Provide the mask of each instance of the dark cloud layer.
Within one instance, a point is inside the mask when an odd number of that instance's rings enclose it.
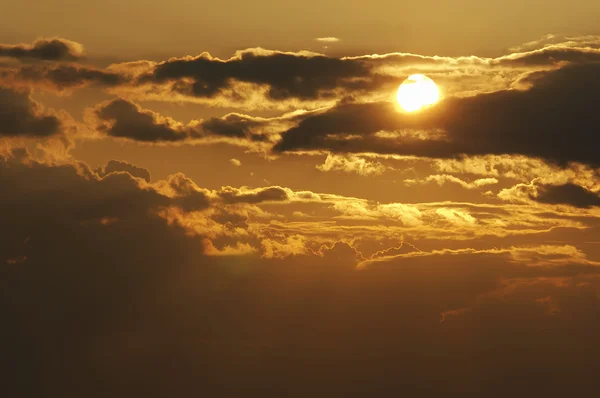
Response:
[[[554,204],[567,204],[581,208],[589,208],[593,206],[600,206],[600,195],[577,185],[571,183],[563,185],[545,185],[537,187],[537,196],[531,196],[531,198],[541,203]]]
[[[195,58],[175,59],[159,64],[150,72],[139,79],[141,83],[155,82],[153,83],[176,82],[173,90],[190,96],[210,98],[231,87],[234,81],[258,84],[268,86],[268,97],[275,100],[292,98],[313,99],[329,95],[332,90],[344,86],[348,79],[367,76],[368,68],[361,61],[337,59],[315,54],[287,53],[260,50],[254,51],[250,50],[239,52],[237,56],[225,61],[214,58],[207,54]],[[186,83],[184,79],[193,79],[193,83]]]
[[[594,212],[569,208],[565,212],[532,203],[567,204],[585,209],[600,205],[598,193],[573,184],[543,185],[536,181],[501,191],[515,203],[500,205],[487,195],[484,203],[443,202],[442,187],[434,187],[433,203],[386,203],[275,186],[205,189],[181,173],[153,182],[148,170],[117,159],[94,171],[84,162],[51,160],[39,162],[26,149],[13,149],[3,137],[44,137],[60,132],[60,119],[46,112],[25,92],[0,87],[0,393],[9,398],[47,398],[288,397],[542,397],[584,396],[597,389],[597,371],[600,367],[600,277]],[[598,167],[600,65],[588,64],[595,52],[550,50],[506,60],[460,59],[457,63],[495,68],[578,62],[558,70],[527,74],[519,83],[532,86],[526,91],[501,91],[465,98],[450,98],[423,113],[402,114],[393,104],[346,99],[332,107],[268,118],[234,114],[183,124],[122,98],[102,103],[86,114],[86,123],[101,134],[149,143],[170,143],[217,139],[236,144],[270,146],[283,134],[273,151],[370,152],[444,158],[488,154],[522,154],[564,164],[574,161]],[[373,73],[374,67],[425,62],[447,65],[450,59],[404,55],[350,59],[251,50],[224,62],[206,55],[160,62],[139,80],[161,94],[167,82],[178,93],[211,100],[225,92],[235,100],[239,82],[267,85],[267,101],[325,98],[378,87],[388,78]],[[118,68],[102,70],[75,64],[36,63],[0,71],[0,78],[38,82],[64,89],[95,83],[116,89],[129,84]],[[572,232],[569,243],[556,246],[550,240]],[[345,189],[347,180],[338,179],[331,189]],[[293,185],[302,187],[308,180],[294,178]],[[254,163],[245,156],[243,164],[254,170]],[[421,174],[410,163],[407,172]],[[383,189],[395,189],[388,178]],[[374,243],[360,242],[366,234]]]
[[[595,150],[600,144],[599,139],[600,117],[595,105],[600,99],[600,64],[566,66],[559,70],[535,74],[527,79],[534,85],[527,91],[502,91],[465,98],[449,98],[429,110],[415,114],[399,113],[391,103],[343,104],[322,113],[307,118],[297,126],[283,133],[283,138],[274,148],[279,152],[302,150],[329,150],[335,152],[368,152],[435,157],[454,157],[462,155],[501,154],[519,154],[541,158],[558,163],[579,162],[593,166],[600,166],[600,161]],[[394,138],[382,137],[379,132],[392,132],[397,134]]]
[[[308,52],[281,52],[258,48],[239,51],[230,59],[222,60],[205,53],[195,57],[174,58],[158,63],[143,60],[119,64],[103,69],[76,64],[35,64],[0,71],[0,77],[40,84],[52,85],[55,89],[76,88],[85,84],[94,83],[142,98],[170,100],[219,100],[219,105],[249,107],[280,106],[288,100],[295,100],[330,104],[338,98],[346,96],[374,96],[384,90],[393,90],[404,77],[413,72],[432,73],[442,80],[459,81],[447,74],[453,71],[467,79],[483,80],[483,86],[498,75],[516,72],[515,76],[525,71],[553,68],[566,64],[587,64],[600,61],[600,50],[593,48],[584,39],[564,43],[556,43],[541,49],[515,53],[495,58],[426,56],[407,53],[396,53],[339,58]],[[81,45],[64,39],[42,39],[30,45],[0,45],[0,54],[39,59],[76,61],[81,55]],[[257,87],[248,88],[247,84],[263,86],[264,93],[250,95],[248,91],[256,91]]]
[[[127,81],[126,77],[118,73],[76,64],[62,64],[60,65],[29,65],[23,66],[17,69],[9,69],[4,71],[0,71],[0,76],[7,80],[29,83],[36,83],[53,87],[59,90],[78,88],[88,84],[95,84],[107,87],[111,87],[123,84]]]
[[[25,91],[17,91],[10,88],[0,86],[0,137],[15,137],[19,136],[38,137],[46,137],[58,133],[61,125],[60,121],[55,115],[45,115],[41,110],[41,106],[30,98],[29,93]]]
[[[82,55],[83,51],[83,47],[78,43],[68,40],[60,38],[47,38],[37,40],[31,44],[20,44],[14,45],[0,44],[0,57],[12,57],[26,60],[31,59],[55,61],[71,61],[79,59]]]
[[[178,126],[173,122],[168,119],[162,119],[153,112],[143,110],[135,104],[125,100],[117,99],[97,109],[97,115],[101,121],[112,122],[112,125],[106,124],[99,126],[99,130],[113,137],[129,138],[140,141],[147,141],[151,142],[160,141],[180,141],[194,136],[198,136],[199,132],[193,129],[185,129]]]
[[[261,142],[266,140],[266,136],[253,132],[253,128],[267,125],[266,121],[257,120],[249,116],[233,114],[220,118],[211,118],[203,122],[194,121],[186,125],[177,122],[169,118],[162,117],[158,114],[149,110],[142,109],[139,105],[124,99],[116,99],[107,103],[102,104],[95,109],[95,113],[100,121],[99,125],[95,127],[100,131],[110,136],[130,139],[143,142],[175,142],[213,137],[238,139],[242,141]]]
[[[581,64],[586,64],[600,62],[600,50],[587,47],[579,48],[572,48],[560,46],[551,46],[542,49],[519,53],[514,54],[497,59],[491,64],[496,64],[501,66],[518,67],[546,66],[559,65],[566,63]]]
[[[599,283],[593,270],[570,267],[556,269],[516,265],[500,255],[460,255],[390,259],[358,272],[354,267],[357,251],[342,242],[313,255],[271,261],[254,256],[207,257],[201,237],[191,236],[177,224],[163,220],[155,209],[173,201],[121,172],[97,179],[84,164],[51,166],[9,158],[0,161],[0,311],[4,321],[0,333],[0,384],[7,397],[162,397],[184,396],[305,397],[315,393],[328,396],[381,395],[437,396],[446,394],[504,396],[517,392],[524,396],[560,396],[588,391],[595,386],[595,372],[600,354],[596,340]],[[178,196],[198,191],[193,183],[181,175],[170,180]],[[268,198],[280,196],[268,190]]]
[[[380,89],[391,84],[397,84],[400,77],[388,73],[396,68],[414,67],[429,69],[433,72],[444,69],[477,68],[490,70],[508,68],[552,67],[564,63],[586,64],[600,61],[600,51],[588,47],[572,48],[556,45],[551,47],[495,58],[463,57],[430,57],[405,53],[394,53],[381,56],[370,56],[337,58],[316,54],[294,53],[285,53],[260,49],[251,49],[239,52],[231,59],[221,60],[206,54],[200,56],[169,60],[157,65],[139,78],[139,83],[174,83],[173,91],[190,97],[211,98],[230,89],[237,91],[235,86],[236,82],[250,83],[268,86],[267,97],[271,100],[299,99],[304,100],[331,99],[336,91],[348,94]],[[381,70],[382,67],[389,68],[387,73]]]

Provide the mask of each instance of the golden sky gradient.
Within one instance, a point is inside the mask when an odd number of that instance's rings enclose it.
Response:
[[[0,385],[9,397],[282,397],[593,396],[600,363],[597,336],[600,326],[600,60],[599,3],[594,1],[415,2],[383,1],[271,2],[107,1],[97,3],[53,0],[9,2],[0,15],[0,313],[4,326],[0,330],[0,372],[8,377]],[[395,100],[400,83],[419,73],[436,82],[441,100],[414,112],[404,112]]]
[[[340,43],[326,44],[334,54],[354,55],[403,51],[425,54],[462,55],[468,54],[495,55],[508,48],[550,33],[577,34],[595,33],[600,15],[600,5],[594,0],[543,0],[486,2],[471,0],[433,1],[405,1],[373,0],[367,5],[358,0],[305,1],[301,2],[240,1],[196,2],[181,0],[166,2],[161,0],[85,2],[71,0],[23,1],[7,0],[0,21],[0,38],[7,42],[31,41],[40,36],[61,36],[84,43],[96,56],[113,57],[129,60],[132,56],[148,58],[179,56],[207,51],[224,58],[237,49],[259,46],[294,51],[305,49],[322,52],[324,44],[313,41],[319,37],[336,37],[341,39]]]

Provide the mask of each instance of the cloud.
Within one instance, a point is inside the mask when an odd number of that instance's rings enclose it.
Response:
[[[6,158],[0,161],[0,186],[4,187],[3,204],[10,207],[3,211],[4,220],[13,226],[14,239],[24,239],[28,236],[32,236],[31,241],[41,245],[39,233],[51,233],[54,228],[57,232],[63,228],[75,228],[79,225],[96,226],[92,230],[108,224],[103,220],[112,220],[120,223],[147,217],[162,207],[179,205],[181,197],[171,197],[148,185],[142,179],[135,179],[127,172],[112,172],[101,178],[83,163],[64,164],[51,166],[31,160],[25,154],[18,158]],[[111,163],[120,170],[134,168],[129,165]],[[10,247],[13,238],[8,239],[6,232],[7,241],[4,250]],[[206,208],[208,203],[202,203],[197,209]],[[104,170],[112,168],[107,166]]]
[[[268,119],[254,118],[247,116],[235,114],[229,114],[221,118],[211,118],[205,121],[194,120],[187,124],[180,123],[169,117],[164,117],[157,113],[143,108],[135,103],[124,99],[118,98],[99,105],[89,112],[88,123],[92,129],[106,135],[117,138],[124,138],[141,142],[150,143],[207,142],[216,141],[245,146],[257,146],[269,140],[268,136],[261,131],[261,126],[267,123]],[[276,126],[278,118],[274,118],[273,122]]]
[[[219,196],[223,199],[225,203],[259,203],[267,201],[288,201],[288,192],[284,189],[280,187],[275,187],[252,189],[244,188],[238,189],[231,187],[223,187],[219,192]]]
[[[17,91],[10,88],[0,86],[0,137],[47,137],[59,133],[61,125],[61,121],[57,116],[44,113],[43,109],[40,104],[32,100],[28,92],[24,91]]]
[[[564,185],[543,185],[537,187],[537,195],[531,199],[541,203],[554,204],[567,204],[581,208],[589,208],[593,206],[600,206],[600,196],[598,193],[592,192],[578,185],[572,184],[566,184]]]
[[[96,108],[96,113],[101,123],[97,126],[98,130],[112,137],[128,138],[139,141],[155,142],[159,141],[173,142],[200,136],[201,132],[197,122],[185,126],[176,122],[170,118],[165,118],[152,111],[144,110],[139,106],[123,99],[117,99],[104,104]]]
[[[227,245],[220,249],[216,248],[211,240],[207,239],[204,242],[204,254],[211,256],[243,256],[252,254],[257,252],[257,249],[246,243],[237,242],[235,246]]]
[[[67,92],[90,85],[108,88],[123,85],[128,81],[128,76],[107,70],[76,64],[35,64],[33,65],[27,65],[16,68],[0,68],[0,81],[17,86],[23,86],[43,89],[50,91]]]
[[[265,142],[269,140],[268,134],[260,133],[271,124],[276,125],[287,117],[261,118],[257,118],[246,115],[231,113],[219,118],[210,118],[202,123],[202,128],[209,134],[224,137],[248,139],[257,142]]]
[[[329,245],[322,245],[317,252],[313,253],[326,260],[341,263],[342,266],[346,266],[351,269],[353,269],[359,260],[365,260],[362,254],[352,243],[341,241],[337,241]]]
[[[125,172],[134,177],[140,178],[149,183],[151,179],[150,176],[150,172],[146,169],[129,164],[130,163],[114,160],[110,160],[104,167],[99,169],[95,170],[97,174],[103,177],[111,173]]]
[[[588,47],[582,48],[573,48],[562,45],[554,45],[522,53],[516,53],[498,58],[495,62],[500,65],[513,66],[544,66],[559,65],[567,63],[580,64],[586,64],[600,62],[600,50]]]
[[[107,102],[90,111],[86,121],[103,135],[149,143],[212,142],[249,143],[267,148],[297,126],[306,130],[292,148],[327,155],[323,169],[377,175],[374,171],[391,163],[396,156],[377,157],[388,150],[441,159],[405,162],[424,178],[415,183],[455,184],[472,189],[497,182],[500,188],[521,181],[518,189],[501,191],[518,199],[509,204],[486,196],[483,203],[445,201],[443,187],[434,202],[412,202],[411,190],[376,178],[373,186],[393,191],[390,202],[347,196],[279,186],[203,188],[181,172],[153,181],[147,169],[116,159],[95,170],[73,159],[36,159],[28,151],[0,139],[0,340],[2,388],[6,396],[95,396],[90,390],[102,380],[102,396],[309,396],[316,391],[328,396],[459,395],[475,391],[484,396],[549,393],[566,396],[593,390],[600,349],[597,343],[600,265],[596,243],[599,223],[593,197],[598,191],[593,162],[561,168],[569,159],[587,159],[585,146],[595,141],[576,129],[564,129],[577,145],[556,137],[554,101],[573,101],[572,93],[555,89],[565,84],[545,81],[556,72],[523,77],[532,89],[450,100],[440,112],[409,117],[397,126],[397,111],[381,115],[382,103],[366,104],[359,98],[344,100],[335,107],[264,118],[236,113],[182,124],[123,98]],[[9,119],[20,99],[27,121],[52,116],[23,92],[8,93]],[[563,109],[568,120],[590,121],[591,104]],[[562,147],[556,166],[524,155],[555,160],[544,139]],[[498,98],[517,98],[519,107],[499,117],[495,113],[507,108]],[[339,93],[355,90],[348,84],[333,96],[320,90],[321,99],[337,101]],[[483,153],[480,158],[458,157],[456,153]],[[27,140],[34,152],[47,143]],[[505,375],[528,374],[507,384]],[[338,186],[346,192],[360,192],[361,187]],[[583,82],[577,84],[580,95],[589,95]],[[346,106],[346,113],[338,119],[329,117]],[[234,152],[228,151],[218,159],[226,163]],[[502,154],[486,155],[496,144]],[[536,136],[527,129],[545,126]],[[20,126],[10,136],[24,136]],[[240,89],[234,81],[225,90]],[[578,206],[547,206],[543,202]],[[154,68],[151,64],[130,67]]]
[[[558,47],[569,48],[573,47],[578,48],[600,48],[600,37],[593,35],[566,36],[555,34],[546,34],[537,40],[529,41],[513,47],[509,49],[509,51],[516,52],[521,52],[550,47]]]
[[[118,96],[140,100],[197,102],[213,106],[248,109],[316,109],[335,104],[342,99],[351,97],[363,101],[385,100],[400,82],[410,74],[416,72],[428,74],[442,86],[445,94],[463,96],[512,88],[527,73],[558,68],[567,64],[590,64],[600,61],[600,50],[592,45],[599,40],[594,37],[579,37],[540,48],[510,54],[495,58],[471,56],[459,57],[423,56],[418,54],[402,53],[377,54],[349,57],[333,57],[305,51],[285,52],[254,48],[238,51],[230,59],[219,59],[206,53],[158,62],[143,60],[114,64],[102,69],[79,64],[42,64],[0,67],[0,80],[49,90],[70,91],[88,85],[94,85]]]
[[[137,79],[137,89],[132,92],[143,97],[145,91],[150,95],[160,86],[162,99],[202,101],[207,103],[249,108],[272,107],[288,108],[302,105],[314,108],[333,104],[344,97],[353,97],[368,100],[388,98],[390,93],[402,80],[415,71],[428,74],[442,84],[447,94],[460,93],[465,94],[509,88],[524,73],[537,70],[554,69],[567,63],[588,64],[600,61],[600,49],[587,47],[590,41],[582,38],[581,42],[559,43],[549,47],[514,53],[495,58],[425,56],[407,53],[391,53],[338,58],[307,52],[281,52],[258,48],[239,51],[231,58],[222,60],[205,53],[195,57],[176,58],[150,66]],[[331,43],[333,38],[326,38]]]
[[[539,184],[556,185],[562,185],[568,183],[573,183],[594,191],[600,189],[600,175],[595,168],[577,163],[571,164],[567,167],[549,163],[542,160],[519,155],[486,155],[478,156],[460,157],[455,159],[436,159],[431,161],[432,168],[440,173],[464,174],[483,177],[483,181],[489,178],[515,180],[526,184],[535,179]]]
[[[536,74],[529,77],[532,87],[527,90],[502,91],[465,98],[450,98],[425,111],[413,114],[398,113],[395,105],[387,102],[341,104],[322,113],[312,115],[303,120],[296,126],[282,133],[282,139],[273,147],[276,152],[327,150],[336,153],[370,153],[391,154],[440,158],[450,158],[462,155],[513,154],[540,158],[562,165],[577,162],[594,167],[600,166],[600,162],[593,149],[599,145],[595,132],[600,124],[600,118],[593,108],[596,96],[600,100],[600,88],[595,77],[600,71],[600,64],[566,66],[558,70]]]
[[[370,161],[362,157],[350,155],[346,156],[335,155],[333,154],[328,154],[323,164],[315,166],[317,169],[323,172],[329,172],[336,171],[348,173],[355,173],[362,176],[381,175],[389,168],[376,161]]]
[[[466,212],[454,209],[438,208],[436,211],[437,214],[448,221],[454,224],[462,225],[464,224],[469,225],[473,225],[477,223],[477,220],[472,216]]]
[[[179,207],[184,211],[188,211],[202,210],[208,208],[211,204],[211,196],[208,191],[197,186],[192,180],[181,173],[177,173],[167,177],[166,182],[158,182],[155,186],[159,192],[168,193],[172,200],[172,205]]]
[[[449,249],[436,250],[429,252],[417,250],[397,253],[391,252],[387,255],[379,256],[374,256],[361,262],[357,267],[362,269],[384,263],[391,263],[405,259],[416,258],[429,258],[429,261],[442,261],[441,258],[446,257],[458,256],[463,257],[471,256],[475,258],[487,258],[494,257],[527,267],[534,268],[571,267],[575,265],[586,267],[600,267],[600,261],[589,260],[584,252],[577,248],[571,245],[539,245],[533,246],[483,249],[479,250],[471,248],[459,249],[455,250]]]
[[[445,174],[441,175],[431,175],[423,179],[408,179],[404,181],[405,185],[409,186],[421,184],[425,184],[434,182],[441,186],[447,183],[455,183],[466,189],[475,189],[484,187],[490,185],[498,184],[498,179],[494,178],[483,178],[477,179],[471,182],[467,182],[457,177],[450,175]]]
[[[370,259],[384,258],[388,258],[417,251],[421,251],[417,247],[410,243],[406,242],[402,239],[398,247],[392,247],[382,250],[376,252],[372,254],[369,258]]]
[[[190,254],[202,255],[201,240],[187,237],[182,229],[169,225],[153,211],[156,206],[167,204],[170,200],[124,174],[112,174],[100,179],[82,164],[50,166],[33,162],[22,164],[14,159],[0,159],[0,237],[0,271],[3,276],[0,310],[4,317],[5,325],[0,332],[3,357],[0,368],[11,380],[2,380],[3,390],[13,396],[53,394],[67,385],[61,381],[62,365],[45,355],[55,349],[54,336],[61,336],[72,342],[78,341],[94,351],[95,344],[92,329],[106,337],[121,324],[119,320],[136,301],[150,298],[154,289],[162,285],[187,263]],[[40,384],[31,383],[27,372],[29,361],[34,361],[45,381]],[[61,357],[69,362],[76,359],[78,349],[71,346],[62,351]],[[36,309],[42,301],[47,316],[40,316]],[[93,360],[99,367],[103,361],[98,357]],[[18,264],[9,260],[19,258]],[[5,284],[10,279],[12,288]],[[30,355],[26,361],[23,355]]]
[[[234,166],[239,167],[242,165],[241,161],[235,158],[231,158],[230,160],[229,158],[229,162]]]
[[[172,83],[172,91],[189,97],[212,98],[224,93],[228,90],[235,89],[236,82],[267,86],[266,97],[274,101],[295,98],[303,100],[310,100],[331,96],[334,90],[346,84],[356,86],[361,85],[357,82],[351,82],[352,78],[368,75],[368,68],[359,61],[338,59],[308,52],[290,53],[267,50],[258,48],[239,51],[230,59],[222,60],[205,53],[197,57],[174,59],[160,63],[151,70],[141,75],[138,84],[157,84]]]
[[[586,209],[600,205],[600,195],[581,186],[572,183],[568,183],[557,185],[544,183],[542,178],[536,178],[530,183],[521,183],[509,188],[503,189],[497,196],[504,200],[516,202],[535,202],[554,205],[568,205],[579,208]]]
[[[344,239],[371,245],[379,240],[391,240],[408,233],[414,241],[442,239],[446,242],[453,240],[472,240],[482,237],[538,234],[559,226],[563,228],[585,228],[585,224],[577,220],[582,214],[573,214],[570,222],[568,213],[548,214],[545,210],[535,211],[517,207],[443,203],[420,204],[378,203],[355,198],[293,190],[281,187],[241,188],[226,187],[212,191],[199,187],[190,179],[181,173],[170,176],[166,179],[148,183],[149,173],[144,169],[122,162],[112,161],[104,167],[93,171],[83,164],[48,167],[29,159],[27,152],[13,151],[9,163],[3,163],[5,179],[2,184],[8,186],[15,184],[15,176],[31,168],[31,175],[39,174],[39,179],[47,182],[43,184],[32,184],[21,178],[24,186],[30,185],[41,192],[48,190],[52,181],[61,180],[67,191],[72,190],[65,198],[48,197],[65,207],[36,217],[56,216],[77,223],[112,225],[125,219],[149,212],[183,228],[191,236],[210,238],[215,249],[211,253],[233,253],[239,249],[253,247],[252,252],[264,254],[266,250],[281,254],[271,256],[281,258],[286,251],[283,246],[299,247],[297,237],[302,236],[303,248],[299,251],[308,255],[320,252],[319,246]],[[418,251],[413,245],[404,244],[399,248],[375,249],[371,259]],[[293,221],[299,205],[311,207],[314,220]],[[581,257],[577,252],[568,252],[571,258]],[[33,195],[21,192],[24,197]],[[533,264],[537,261],[530,258],[529,262]]]
[[[580,359],[600,356],[594,332],[598,327],[597,307],[600,288],[597,265],[574,246],[564,245],[451,250],[416,250],[410,246],[374,256],[369,267],[357,271],[356,264],[365,258],[359,243],[337,237],[319,245],[309,234],[267,234],[254,241],[230,240],[196,235],[161,216],[161,208],[172,209],[180,199],[204,191],[212,207],[189,211],[197,218],[213,211],[251,209],[251,204],[226,203],[181,174],[150,184],[122,170],[100,177],[84,163],[44,164],[28,159],[25,150],[0,160],[0,270],[2,274],[0,308],[3,318],[1,337],[3,388],[12,396],[76,396],[102,379],[102,394],[135,396],[141,391],[152,397],[169,397],[176,393],[216,396],[283,396],[292,389],[301,397],[315,391],[350,396],[358,391],[422,395],[421,385],[427,385],[427,395],[469,390],[490,395],[514,392],[514,384],[506,385],[503,378],[486,385],[495,372],[479,376],[472,369],[493,369],[503,375],[514,371],[516,355],[527,369],[536,369],[519,389],[532,396],[548,385],[547,374],[566,374],[552,383],[553,390],[561,394],[593,388],[595,381],[584,368],[573,372],[573,364],[588,363]],[[258,221],[247,216],[243,221],[223,212],[219,221],[253,234]],[[328,205],[342,197],[294,192],[290,200],[321,200]],[[401,381],[380,376],[391,369],[401,372]],[[377,224],[369,234],[376,238],[386,233],[385,227]],[[239,189],[233,195],[259,195],[262,190]],[[475,352],[475,362],[455,359]],[[378,359],[366,367],[355,358]],[[499,349],[498,341],[511,341]],[[562,359],[549,362],[548,355]]]
[[[339,38],[335,37],[327,36],[329,37],[321,37],[314,39],[317,41],[326,43],[330,43],[339,42],[340,40]]]
[[[271,239],[264,239],[260,242],[263,248],[263,257],[268,258],[279,258],[281,259],[289,256],[304,255],[310,252],[306,245],[306,238],[301,235],[287,236],[283,241],[279,241]]]
[[[31,44],[20,44],[14,45],[0,44],[0,57],[11,57],[26,60],[32,59],[54,61],[72,61],[81,58],[83,54],[83,46],[76,42],[61,38],[43,38],[35,41]]]

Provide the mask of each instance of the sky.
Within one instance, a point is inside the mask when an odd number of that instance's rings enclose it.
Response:
[[[0,391],[11,397],[266,397],[437,396],[519,397],[593,395],[600,356],[597,334],[600,329],[600,104],[600,4],[596,1],[388,1],[220,2],[208,4],[178,0],[80,2],[51,0],[7,2],[0,14],[0,318]],[[425,75],[436,83],[440,101],[409,113],[397,101],[398,86],[415,74]]]

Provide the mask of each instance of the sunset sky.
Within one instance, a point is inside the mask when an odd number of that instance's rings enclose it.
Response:
[[[0,391],[5,397],[214,397],[499,397],[594,396],[600,363],[600,21],[600,1],[361,1],[245,2],[135,1],[9,0],[0,14]]]

